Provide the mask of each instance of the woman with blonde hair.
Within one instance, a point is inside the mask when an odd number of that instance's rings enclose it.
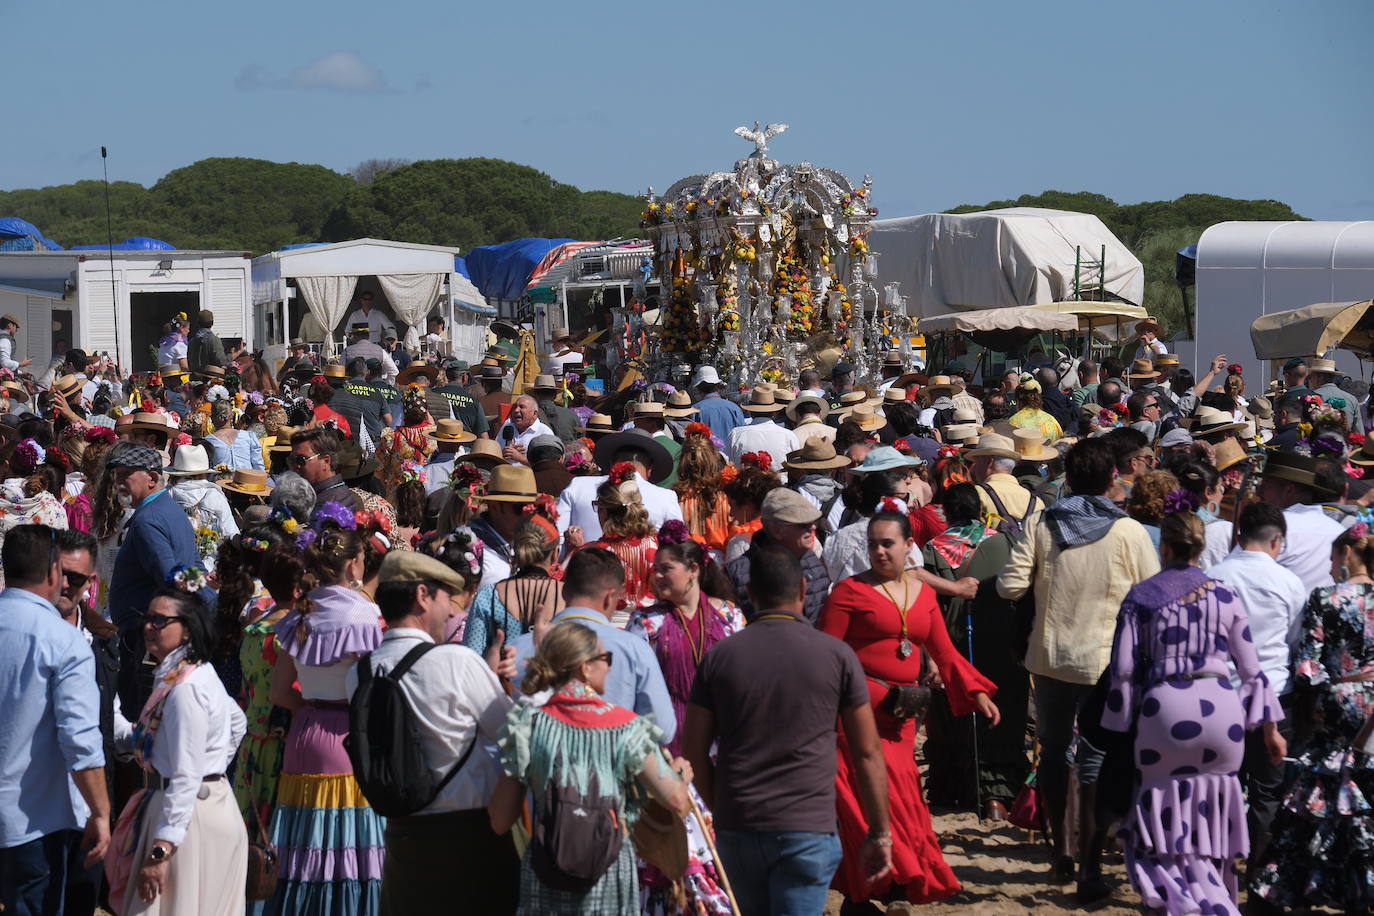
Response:
[[[204,441],[212,452],[210,459],[212,467],[223,465],[231,469],[248,469],[265,470],[262,446],[257,436],[249,430],[236,428],[233,400],[223,397],[211,405],[211,419],[214,430]]]
[[[1028,377],[1023,379],[1015,390],[1015,402],[1018,409],[1007,420],[1012,427],[1038,430],[1044,435],[1047,443],[1051,444],[1064,434],[1059,422],[1050,414],[1043,409],[1043,395],[1040,383],[1034,379]]]
[[[287,735],[269,837],[280,858],[279,883],[264,912],[271,914],[330,915],[378,913],[384,848],[382,818],[371,809],[358,786],[343,742],[350,730],[345,675],[358,658],[376,648],[382,641],[378,606],[358,591],[367,566],[363,541],[356,531],[353,513],[336,502],[318,507],[311,527],[297,535],[296,549],[302,549],[306,572],[302,579],[303,598],[274,627],[279,649],[271,680],[270,702],[295,713]]]
[[[1181,487],[1178,480],[1171,472],[1160,470],[1150,470],[1137,475],[1132,490],[1125,507],[1127,514],[1141,524],[1149,534],[1156,548],[1160,546],[1160,526],[1166,512],[1166,501],[1170,494]]]
[[[593,505],[597,511],[602,530],[601,539],[584,546],[602,547],[616,555],[625,568],[625,595],[628,608],[633,609],[653,599],[651,584],[652,569],[657,546],[656,532],[651,522],[634,478],[634,468],[629,462],[613,464],[606,481],[598,487]],[[624,620],[616,622],[623,627]]]
[[[718,555],[722,557],[730,534],[731,521],[729,500],[725,497],[722,474],[726,462],[712,442],[710,428],[704,424],[695,422],[687,425],[678,461],[678,478],[673,487],[678,496],[683,517],[693,538]]]
[[[511,709],[500,739],[503,774],[488,806],[493,830],[505,835],[519,818],[527,789],[532,795],[536,838],[550,788],[568,789],[581,795],[597,794],[614,807],[618,822],[631,827],[641,814],[645,794],[683,816],[691,809],[686,785],[693,779],[690,764],[680,757],[670,763],[659,749],[660,728],[647,719],[603,699],[606,677],[615,660],[590,628],[569,620],[553,627],[541,638],[537,653],[528,662],[521,689],[528,697],[548,696],[541,704],[519,703]],[[538,838],[529,845],[521,864],[519,913],[638,914],[641,908],[633,844],[618,830],[619,849],[598,879],[585,891],[560,890],[543,883],[533,861],[539,854]]]

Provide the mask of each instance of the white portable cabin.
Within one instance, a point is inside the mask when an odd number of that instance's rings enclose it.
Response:
[[[374,306],[391,320],[408,347],[415,350],[429,314],[442,314],[450,331],[449,348],[460,357],[454,336],[455,312],[461,312],[464,328],[475,322],[467,315],[482,319],[494,314],[470,282],[455,270],[456,248],[366,238],[341,242],[292,246],[257,257],[252,262],[252,292],[256,338],[270,366],[286,356],[288,340],[298,336],[329,354],[339,349],[346,331],[344,325],[362,291],[374,293]],[[472,334],[462,333],[465,349]]]
[[[931,214],[874,221],[867,240],[870,250],[878,255],[876,287],[897,281],[912,316],[928,318],[960,311],[1039,304],[1097,296],[1099,288],[1111,299],[1139,305],[1144,297],[1144,271],[1141,262],[1095,215],[1041,208],[1008,208],[964,214]]]
[[[1195,343],[1191,348],[1179,347],[1181,358],[1194,372],[1205,371],[1207,361],[1220,352],[1250,369],[1261,370],[1250,337],[1251,322],[1259,316],[1323,302],[1359,301],[1374,298],[1374,220],[1349,222],[1319,221],[1262,222],[1258,221],[1228,221],[1207,228],[1197,246]],[[1359,377],[1360,361],[1346,351],[1335,352],[1340,370]]]
[[[226,340],[244,337],[253,345],[249,316],[250,254],[239,251],[151,250],[104,252],[79,251],[0,252],[0,313],[11,313],[20,320],[17,352],[32,359],[37,375],[51,357],[53,344],[60,339],[91,354],[110,353],[129,371],[155,371],[155,355],[162,325],[180,311],[193,318],[198,311],[207,309],[215,314],[214,332]]]

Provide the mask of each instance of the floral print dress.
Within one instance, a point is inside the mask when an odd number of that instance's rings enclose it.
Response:
[[[1374,711],[1374,680],[1340,680],[1374,670],[1374,585],[1344,583],[1314,590],[1304,613],[1302,640],[1294,655],[1294,696],[1313,691],[1313,733],[1297,763],[1297,773],[1272,827],[1272,840],[1252,874],[1252,889],[1273,904],[1286,908],[1317,906],[1345,907],[1348,912],[1364,912],[1374,904],[1374,758],[1352,747],[1354,739]]]
[[[247,731],[240,746],[234,778],[234,788],[236,799],[247,823],[253,824],[252,815],[265,827],[270,822],[278,778],[283,763],[284,737],[291,718],[288,710],[273,705],[270,699],[272,672],[277,659],[278,648],[273,630],[275,626],[274,603],[264,588],[249,603],[246,609],[246,618],[258,618],[244,625],[239,653],[242,681],[237,699],[247,718]],[[256,836],[255,827],[249,834]]]

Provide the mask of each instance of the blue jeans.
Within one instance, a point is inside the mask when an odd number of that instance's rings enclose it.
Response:
[[[825,908],[830,882],[841,860],[841,847],[837,834],[812,832],[766,832],[721,830],[716,834],[717,845],[728,877],[743,916],[820,916]]]
[[[1034,681],[1034,697],[1037,722],[1036,727],[1041,753],[1037,778],[1037,786],[1044,801],[1052,835],[1056,841],[1056,851],[1063,855],[1064,820],[1067,807],[1069,767],[1075,760],[1075,739],[1074,728],[1078,713],[1094,686],[1075,684],[1036,674]],[[1095,784],[1105,755],[1086,741],[1078,740],[1076,752],[1080,782],[1084,785]]]
[[[0,908],[8,916],[43,916],[62,913],[70,859],[74,850],[80,845],[81,832],[73,830],[60,830],[14,847],[0,849]]]

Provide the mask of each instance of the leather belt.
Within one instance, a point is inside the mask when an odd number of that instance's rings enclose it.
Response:
[[[1374,669],[1364,669],[1353,674],[1334,678],[1333,677],[1332,682],[1337,684],[1344,683],[1365,682],[1374,681]]]
[[[155,771],[144,771],[143,776],[144,789],[161,790],[166,790],[170,782],[169,778],[163,776]],[[201,780],[203,783],[219,781],[225,779],[225,774],[220,773],[203,776]]]

